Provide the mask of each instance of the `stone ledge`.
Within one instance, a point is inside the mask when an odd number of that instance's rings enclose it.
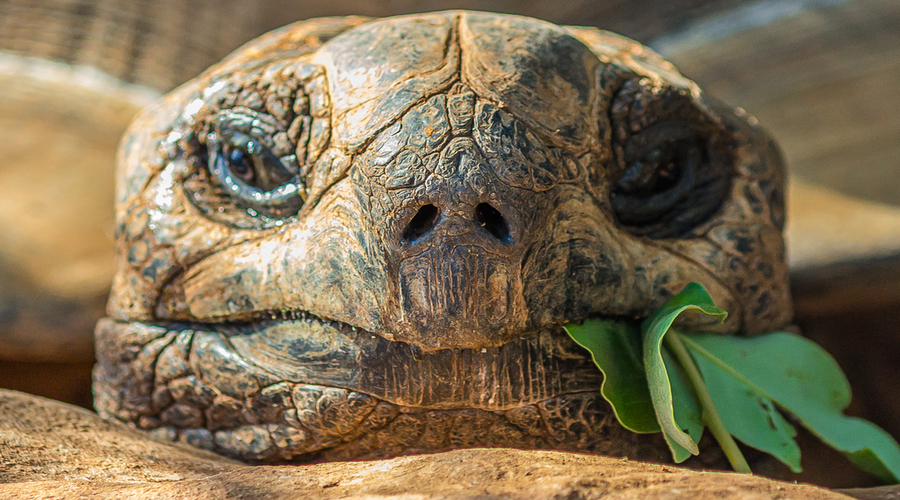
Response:
[[[587,499],[600,498],[620,500],[685,498],[696,499],[798,499],[819,500],[849,498],[841,494],[812,486],[780,482],[751,475],[695,471],[672,466],[635,462],[618,458],[548,451],[501,449],[472,449],[375,461],[339,462],[293,466],[248,466],[194,449],[161,442],[121,424],[103,421],[96,415],[83,409],[16,392],[0,390],[0,482],[0,498],[160,499],[283,499],[306,498],[337,499]]]

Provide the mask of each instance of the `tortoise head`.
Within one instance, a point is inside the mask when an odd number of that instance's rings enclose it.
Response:
[[[701,282],[730,314],[725,324],[689,324],[712,332],[753,334],[785,326],[791,317],[782,235],[784,173],[778,150],[751,118],[711,100],[660,57],[635,42],[595,29],[563,28],[532,19],[484,13],[450,12],[376,20],[353,18],[312,21],[289,26],[258,39],[146,110],[135,122],[120,149],[117,203],[118,270],[106,319],[98,327],[97,407],[101,413],[239,457],[261,460],[378,455],[470,445],[515,444],[608,452],[635,450],[634,438],[614,446],[588,437],[610,414],[596,393],[598,374],[560,329],[565,323],[598,316],[636,322],[692,281]],[[582,430],[566,436],[554,431],[547,404],[580,404]],[[420,414],[415,444],[396,445],[407,428],[396,422]],[[359,444],[380,434],[378,445]]]

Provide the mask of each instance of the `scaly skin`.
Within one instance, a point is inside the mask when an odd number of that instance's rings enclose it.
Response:
[[[317,20],[294,24],[259,38],[146,110],[132,126],[120,149],[117,203],[118,270],[106,318],[97,327],[96,406],[101,415],[245,460],[273,462],[376,457],[477,446],[555,448],[665,461],[667,450],[660,436],[635,435],[620,427],[599,392],[601,377],[586,354],[561,331],[565,323],[599,316],[637,322],[692,280],[702,283],[731,315],[723,325],[690,317],[683,326],[717,333],[754,334],[787,326],[791,317],[782,235],[784,171],[776,145],[749,118],[711,100],[667,63],[639,44],[599,30],[561,27],[526,18],[483,13],[451,12],[368,21],[360,18]]]

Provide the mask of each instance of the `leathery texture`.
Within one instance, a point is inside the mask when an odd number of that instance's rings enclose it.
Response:
[[[153,326],[104,320],[98,326],[97,335],[101,348],[117,347],[118,358],[96,365],[95,374],[98,411],[149,430],[155,435],[253,462],[273,462],[377,458],[471,447],[504,447],[582,451],[654,461],[667,461],[665,445],[658,435],[639,435],[623,429],[596,389],[601,375],[567,338],[549,348],[559,356],[555,367],[534,343],[540,336],[521,340],[522,347],[513,349],[527,367],[529,356],[549,370],[543,373],[521,373],[530,378],[517,380],[508,373],[485,374],[490,368],[503,371],[502,349],[444,351],[433,355],[445,359],[431,360],[419,353],[425,377],[405,373],[351,374],[341,369],[345,377],[334,377],[320,372],[320,380],[366,388],[372,392],[382,391],[380,397],[344,387],[280,380],[278,375],[249,363],[228,340],[237,336],[191,329],[187,325]],[[472,405],[466,409],[403,404],[404,397],[418,393],[418,401],[428,401],[423,391],[446,389],[463,377],[454,377],[451,370],[441,374],[440,366],[459,370],[478,369],[502,391],[518,391],[504,400],[461,401],[488,393],[483,386],[470,387],[455,406]],[[371,346],[374,352],[361,355],[393,356],[381,346]],[[335,358],[347,353],[345,345],[331,351]],[[387,342],[362,332],[354,332],[377,343]],[[569,369],[572,377],[561,379],[559,368]]]

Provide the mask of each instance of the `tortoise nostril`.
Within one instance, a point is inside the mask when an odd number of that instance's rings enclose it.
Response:
[[[498,240],[503,243],[509,243],[511,239],[508,223],[500,212],[489,204],[485,203],[480,203],[475,210],[475,218],[479,225]]]
[[[431,204],[422,206],[416,214],[410,221],[406,229],[403,234],[403,240],[406,242],[411,242],[426,234],[435,224],[438,218],[439,212],[438,208]]]

